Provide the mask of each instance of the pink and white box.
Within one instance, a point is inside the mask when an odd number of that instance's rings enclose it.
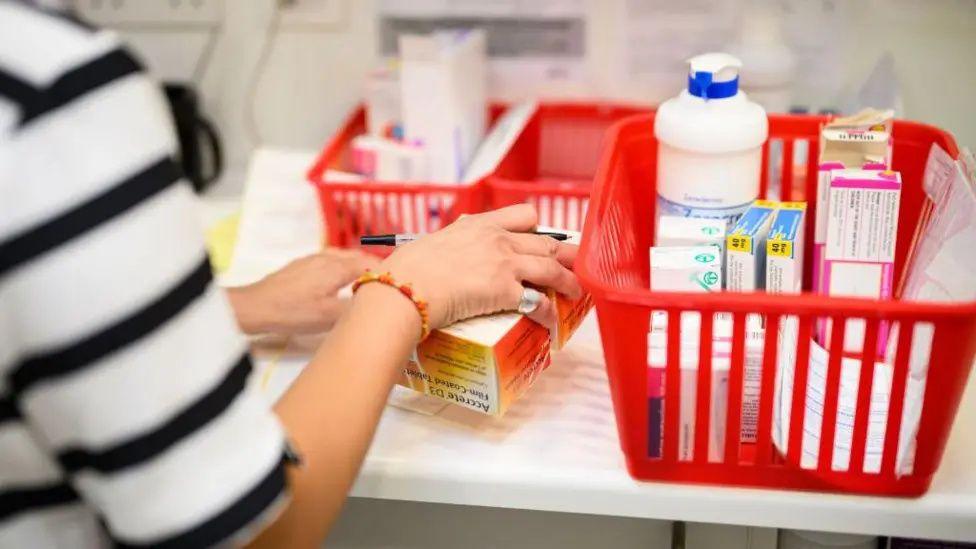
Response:
[[[814,204],[813,286],[815,291],[824,292],[821,281],[826,240],[827,214],[829,207],[828,192],[833,171],[847,169],[885,170],[891,168],[892,154],[893,111],[880,111],[872,109],[866,109],[851,116],[833,119],[821,128],[818,167],[818,177],[816,198]]]
[[[899,172],[872,170],[834,170],[831,176],[828,193],[827,230],[821,284],[822,293],[833,296],[860,297],[875,299],[886,299],[892,296],[900,198],[902,185]],[[844,352],[860,352],[864,343],[865,323],[864,319],[848,319],[844,344]],[[879,326],[878,348],[883,350],[887,335],[887,324]],[[825,321],[820,332],[825,345],[829,348],[830,324]]]

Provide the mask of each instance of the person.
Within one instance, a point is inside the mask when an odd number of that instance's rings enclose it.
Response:
[[[531,206],[516,206],[465,218],[399,249],[374,268],[392,278],[362,285],[342,313],[321,300],[363,268],[358,258],[327,256],[303,260],[251,288],[227,292],[215,286],[192,211],[192,194],[175,169],[176,142],[158,88],[111,34],[17,0],[0,0],[0,547],[188,547],[209,546],[302,547],[320,544],[340,509],[365,454],[394,379],[425,331],[476,315],[517,308],[527,295],[524,283],[549,287],[574,297],[581,291],[571,269],[575,248],[531,233],[537,218]],[[239,330],[316,330],[339,318],[291,389],[271,409],[253,384],[246,342]],[[410,284],[413,297],[427,302],[422,308],[391,282]],[[551,305],[543,299],[537,317],[551,316]]]

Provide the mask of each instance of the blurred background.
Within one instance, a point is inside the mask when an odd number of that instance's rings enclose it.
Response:
[[[479,27],[488,30],[490,98],[509,100],[529,98],[596,98],[653,104],[672,96],[683,87],[684,59],[699,52],[722,49],[738,53],[746,65],[741,80],[748,91],[773,94],[764,101],[768,110],[847,112],[862,105],[895,108],[899,117],[921,120],[953,131],[962,145],[976,142],[976,124],[970,90],[976,89],[976,0],[67,0],[89,20],[118,30],[161,80],[192,85],[200,94],[202,111],[212,120],[225,148],[226,170],[214,192],[239,193],[244,165],[255,146],[319,149],[361,99],[367,74],[395,55],[398,33],[449,27]],[[772,86],[773,90],[749,90],[750,82]]]

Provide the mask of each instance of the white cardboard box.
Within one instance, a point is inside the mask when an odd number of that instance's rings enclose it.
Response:
[[[650,290],[655,291],[700,292],[720,291],[722,278],[722,262],[720,249],[715,246],[700,246],[676,247],[651,247],[650,252]]]
[[[400,75],[404,136],[407,141],[420,143],[425,147],[430,161],[430,180],[439,183],[458,183],[485,135],[486,127],[486,48],[484,30],[459,30],[455,31],[439,31],[426,35],[401,35],[399,41],[401,60]]]
[[[694,218],[674,216],[661,216],[657,222],[656,235],[656,246],[694,246],[713,245],[724,249],[726,234],[726,224],[724,220],[716,219]]]

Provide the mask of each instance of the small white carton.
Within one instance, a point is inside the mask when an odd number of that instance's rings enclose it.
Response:
[[[726,224],[724,220],[716,219],[697,218],[674,216],[661,216],[657,222],[656,237],[656,246],[662,247],[667,246],[694,246],[713,245],[724,249],[726,234]]]
[[[424,147],[417,144],[404,143],[380,137],[364,134],[353,139],[351,146],[352,163],[355,170],[359,174],[378,181],[400,181],[407,182],[428,180],[430,165]]]
[[[391,64],[376,69],[367,74],[364,92],[366,111],[367,132],[371,135],[377,137],[392,137],[395,128],[401,123],[401,98],[399,74],[396,66]]]
[[[465,170],[485,135],[487,114],[486,103],[486,40],[484,30],[439,31],[426,35],[399,35],[399,48],[401,59],[400,77],[404,136],[407,141],[422,143],[430,160],[430,181],[454,184],[461,182]]]
[[[721,291],[722,271],[721,250],[715,246],[690,246],[688,247],[651,247],[650,252],[650,287],[651,291],[702,292]]]

